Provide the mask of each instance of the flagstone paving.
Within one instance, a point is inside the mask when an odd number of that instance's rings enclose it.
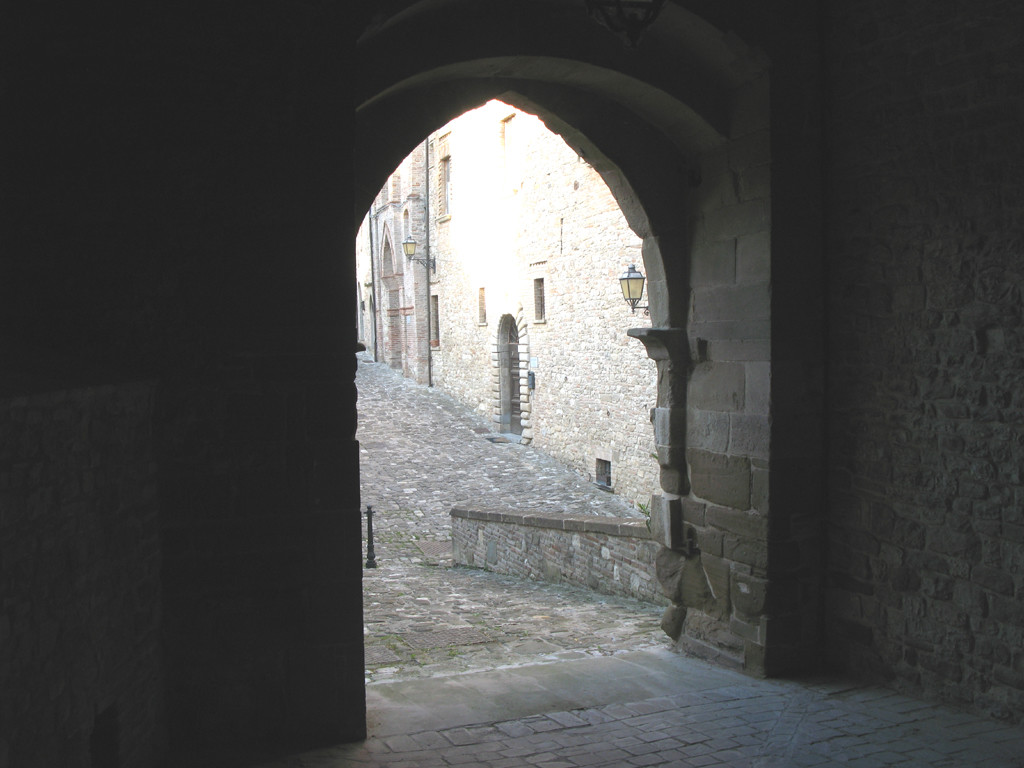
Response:
[[[363,500],[374,506],[376,568],[364,571],[369,737],[364,741],[258,763],[264,768],[338,768],[345,766],[436,768],[447,766],[575,768],[579,766],[731,766],[735,768],[778,768],[826,766],[932,768],[1024,768],[1024,729],[881,688],[834,676],[802,680],[760,680],[672,652],[658,626],[660,607],[563,586],[521,580],[452,565],[447,511],[452,505],[474,499],[492,506],[562,508],[569,512],[619,516],[636,512],[529,447],[486,441],[487,423],[477,414],[434,390],[418,386],[363,356],[359,373]]]
[[[421,386],[363,355],[359,366],[359,439],[361,447],[361,489],[364,505],[372,505],[376,568],[364,570],[364,616],[368,682],[426,677],[602,655],[650,647],[667,647],[669,641],[659,627],[662,607],[566,586],[517,579],[477,569],[452,567],[449,509],[460,502],[522,509],[559,509],[574,514],[640,516],[629,504],[589,483],[538,450],[511,442],[494,443],[484,438],[493,434],[482,416],[435,389]]]

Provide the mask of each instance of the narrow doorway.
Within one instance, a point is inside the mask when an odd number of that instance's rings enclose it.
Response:
[[[519,337],[516,321],[511,315],[505,315],[501,317],[498,336],[500,411],[500,432],[518,435],[522,435],[522,422],[520,380]]]

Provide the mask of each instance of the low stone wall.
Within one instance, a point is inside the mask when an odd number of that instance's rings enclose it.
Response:
[[[656,577],[654,560],[661,545],[652,539],[645,520],[636,519],[512,512],[454,507],[451,511],[454,560],[456,564],[480,567],[500,573],[554,582],[565,582],[607,594],[625,596],[662,605],[668,604]]]

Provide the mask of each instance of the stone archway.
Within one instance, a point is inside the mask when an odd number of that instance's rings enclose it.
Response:
[[[492,388],[495,394],[492,419],[498,426],[499,431],[519,435],[522,445],[532,442],[533,430],[531,414],[530,390],[528,386],[529,351],[529,335],[522,305],[518,305],[515,318],[509,314],[502,315],[492,341]]]
[[[403,13],[367,29],[356,48],[365,77],[357,85],[356,211],[362,211],[391,170],[425,134],[493,97],[537,115],[601,174],[634,231],[641,238],[653,328],[632,331],[658,365],[658,399],[652,415],[662,487],[652,507],[655,531],[664,545],[660,577],[675,609],[665,628],[683,648],[732,662],[757,675],[804,669],[815,654],[821,590],[817,511],[807,498],[820,499],[821,478],[808,479],[808,468],[820,465],[821,400],[809,396],[780,410],[773,388],[779,374],[812,375],[820,364],[814,343],[816,304],[802,313],[778,302],[812,271],[819,244],[817,208],[803,199],[815,180],[814,144],[800,144],[811,133],[797,108],[777,118],[768,82],[780,72],[795,78],[815,63],[790,46],[776,45],[783,67],[741,37],[769,36],[740,6],[718,9],[713,25],[675,2],[667,4],[636,55],[589,21],[579,0],[523,0],[480,15],[469,0],[451,0],[443,6],[423,0],[406,3]],[[453,13],[462,13],[456,44],[439,47]],[[774,324],[777,304],[792,334]],[[388,54],[398,48],[410,54],[398,59]],[[775,252],[786,253],[776,272]]]
[[[379,338],[384,339],[385,360],[389,367],[396,369],[403,369],[403,351],[405,347],[405,329],[401,314],[404,286],[402,273],[396,268],[395,250],[390,229],[385,225],[382,232],[381,267],[382,306],[378,322],[382,325]]]

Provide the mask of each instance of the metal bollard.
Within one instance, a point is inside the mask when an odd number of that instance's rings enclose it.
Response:
[[[366,513],[367,521],[367,558],[365,564],[366,568],[377,568],[374,549],[373,536],[373,530],[372,521],[373,511],[371,505],[367,505]]]

